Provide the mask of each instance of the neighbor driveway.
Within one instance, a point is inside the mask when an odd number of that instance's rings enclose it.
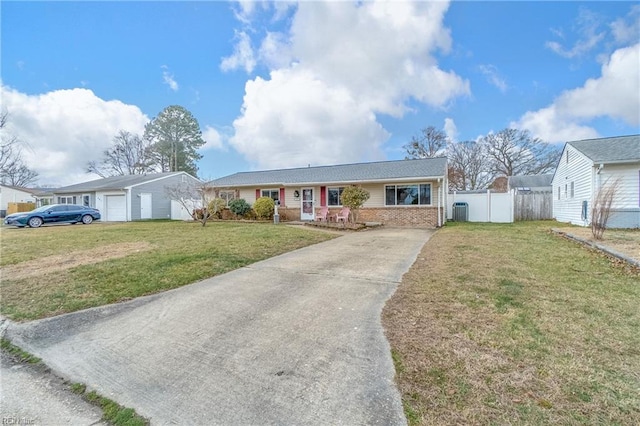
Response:
[[[81,382],[150,419],[152,424],[333,424],[405,424],[401,401],[394,384],[394,371],[389,348],[381,326],[380,314],[383,306],[430,236],[432,231],[413,229],[381,229],[348,234],[336,239],[298,250],[178,289],[124,303],[97,308],[39,321],[8,326],[7,336],[17,345],[39,357],[58,374],[72,382]]]

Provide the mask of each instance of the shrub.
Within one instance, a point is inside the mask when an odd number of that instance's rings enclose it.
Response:
[[[273,217],[274,213],[275,204],[274,200],[270,197],[259,197],[253,205],[253,208],[258,218],[263,219],[270,219]]]
[[[233,199],[229,204],[229,209],[237,216],[241,217],[246,215],[251,210],[251,206],[243,199]]]
[[[349,186],[344,189],[340,197],[342,205],[351,209],[354,222],[357,220],[357,216],[358,210],[370,197],[370,193],[366,190],[361,187],[355,186]]]
[[[222,219],[222,213],[226,206],[226,203],[224,199],[220,198],[213,198],[208,204],[207,208],[211,216],[214,216],[219,219]]]

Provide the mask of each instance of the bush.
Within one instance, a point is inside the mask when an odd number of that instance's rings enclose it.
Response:
[[[219,219],[222,219],[222,213],[226,206],[226,202],[224,199],[220,198],[214,198],[208,203],[207,208],[211,216],[214,216]]]
[[[352,210],[352,214],[355,222],[357,218],[358,209],[370,198],[370,193],[366,190],[361,187],[355,186],[349,186],[344,189],[342,193],[340,198],[343,206],[348,207]]]
[[[251,206],[243,199],[233,199],[229,204],[229,209],[237,216],[241,217],[246,215],[251,210]]]
[[[259,197],[253,205],[253,208],[258,218],[263,219],[270,219],[273,217],[274,213],[275,204],[274,200],[270,197]]]

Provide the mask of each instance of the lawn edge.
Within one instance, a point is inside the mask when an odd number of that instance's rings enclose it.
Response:
[[[145,426],[150,425],[150,421],[137,413],[135,409],[126,407],[108,398],[102,396],[94,390],[89,390],[85,384],[76,382],[71,382],[60,376],[54,373],[52,369],[43,362],[42,359],[37,357],[14,344],[7,337],[0,337],[0,350],[8,356],[15,362],[33,370],[42,375],[47,375],[54,379],[59,381],[63,391],[79,396],[88,403],[100,409],[102,413],[102,420],[116,426],[131,425],[136,425]]]
[[[609,248],[604,245],[593,242],[567,232],[560,230],[556,228],[551,228],[551,232],[556,235],[567,239],[575,242],[592,249],[598,250],[609,256],[616,258],[622,261],[627,262],[631,266],[635,268],[640,268],[640,261],[632,258],[615,250]]]

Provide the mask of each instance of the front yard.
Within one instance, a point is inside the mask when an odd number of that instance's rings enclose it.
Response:
[[[438,231],[426,245],[383,312],[383,321],[390,343],[406,414],[410,424],[448,425],[453,424],[562,424],[568,425],[599,424],[640,425],[640,273],[624,268],[600,254],[550,233],[556,222],[503,224],[450,224]]]
[[[78,225],[64,225],[32,229],[0,228],[1,251],[0,264],[2,302],[0,306],[0,313],[15,320],[31,320],[125,300],[178,287],[241,267],[276,255],[335,237],[331,234],[281,225],[220,222],[210,222],[206,227],[190,222],[149,221],[117,224],[97,223],[88,226]]]

